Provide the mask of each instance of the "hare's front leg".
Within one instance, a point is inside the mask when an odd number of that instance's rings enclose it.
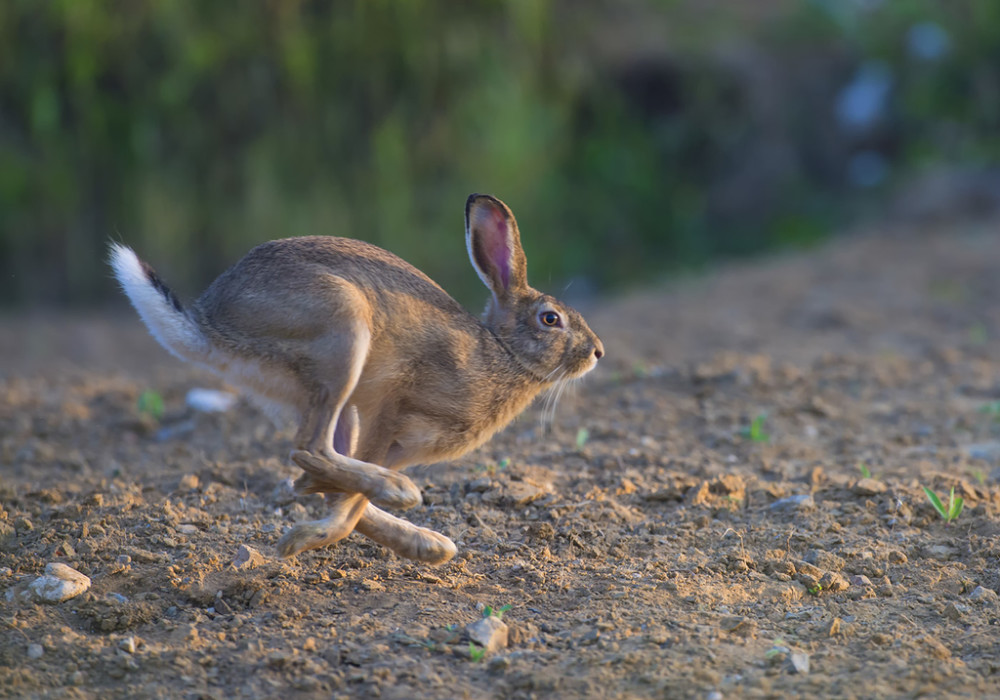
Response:
[[[334,543],[348,536],[355,528],[370,502],[362,495],[357,493],[349,494],[340,493],[327,496],[333,512],[325,519],[297,524],[279,540],[277,547],[280,556],[287,558],[307,550],[320,548]]]

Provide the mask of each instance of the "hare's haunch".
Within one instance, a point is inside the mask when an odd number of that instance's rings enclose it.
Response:
[[[219,277],[191,306],[185,307],[147,264],[125,245],[111,245],[111,264],[118,280],[154,337],[173,354],[211,369],[262,400],[292,408],[300,418],[292,459],[305,472],[295,484],[301,493],[327,493],[332,513],[325,519],[295,526],[278,543],[283,557],[336,542],[356,530],[404,557],[439,564],[453,557],[457,549],[449,538],[384,512],[377,506],[405,509],[421,503],[419,488],[399,471],[409,465],[454,459],[482,444],[517,415],[543,390],[589,372],[603,354],[603,345],[576,310],[528,286],[526,263],[515,218],[504,203],[488,195],[471,195],[466,204],[466,243],[473,266],[491,293],[482,321],[471,315],[426,275],[391,253],[361,241],[323,236],[281,239],[259,245]]]

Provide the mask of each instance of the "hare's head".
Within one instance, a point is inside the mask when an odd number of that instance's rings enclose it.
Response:
[[[484,323],[493,331],[518,359],[523,367],[542,383],[552,383],[581,376],[593,368],[605,352],[602,343],[578,312],[556,299],[531,288],[527,282],[526,258],[521,246],[518,229],[514,216],[504,203],[490,195],[472,194],[466,203],[466,237],[470,258],[480,277],[492,293],[484,317]]]

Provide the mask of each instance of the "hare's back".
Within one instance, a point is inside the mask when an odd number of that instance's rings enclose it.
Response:
[[[377,315],[391,313],[392,306],[425,307],[449,314],[464,313],[460,305],[424,273],[390,252],[363,241],[338,237],[313,236],[274,240],[257,246],[214,281],[196,303],[198,314],[215,332],[236,341],[248,336],[305,337],[322,332],[325,321],[349,314],[357,303],[367,303],[370,313]]]

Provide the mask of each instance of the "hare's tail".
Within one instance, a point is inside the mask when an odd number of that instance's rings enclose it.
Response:
[[[196,362],[204,361],[210,350],[210,343],[176,296],[159,277],[150,265],[139,259],[131,248],[117,243],[111,243],[109,253],[109,262],[119,283],[153,336],[165,348],[179,358]]]

